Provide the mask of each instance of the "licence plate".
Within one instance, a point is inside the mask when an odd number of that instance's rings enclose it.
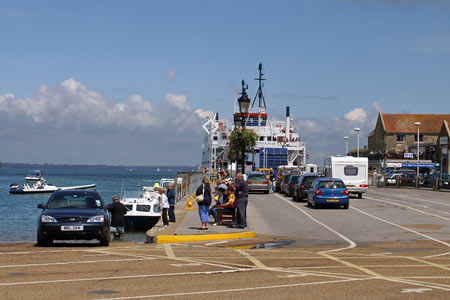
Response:
[[[346,187],[354,187],[356,185],[346,185]]]
[[[339,199],[327,199],[327,202],[339,202]]]
[[[77,225],[79,226],[61,226],[61,231],[83,231],[84,227],[81,225]]]

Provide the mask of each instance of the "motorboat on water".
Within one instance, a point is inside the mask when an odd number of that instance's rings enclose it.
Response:
[[[12,194],[23,194],[44,193],[52,193],[58,190],[81,189],[87,189],[92,188],[96,186],[95,184],[72,186],[58,187],[52,184],[47,184],[40,181],[37,182],[32,184],[31,185],[26,183],[21,187],[18,184],[14,183],[10,185],[10,188],[9,193]]]
[[[142,190],[133,193],[127,192],[121,198],[120,202],[125,205],[127,212],[125,215],[125,231],[146,231],[153,227],[161,218],[160,197],[159,193],[154,190],[153,187],[142,187]]]
[[[45,181],[44,177],[43,179],[43,174],[41,170],[32,170],[34,171],[30,171],[25,177],[25,181],[30,182]]]

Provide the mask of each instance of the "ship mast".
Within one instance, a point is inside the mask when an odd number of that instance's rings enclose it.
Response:
[[[258,81],[259,81],[259,87],[252,104],[251,107],[252,108],[253,108],[256,101],[256,98],[258,98],[259,103],[258,108],[258,112],[260,113],[266,110],[266,106],[265,100],[262,89],[263,85],[262,81],[267,80],[261,77],[264,75],[262,71],[262,63],[260,63],[259,66],[259,77],[254,79]]]

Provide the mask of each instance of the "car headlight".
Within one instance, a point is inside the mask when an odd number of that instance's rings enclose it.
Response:
[[[104,222],[104,215],[96,215],[98,216],[94,216],[88,219],[87,222],[91,222],[100,223]]]
[[[54,217],[47,215],[42,215],[41,218],[41,222],[44,223],[56,223],[57,221]]]

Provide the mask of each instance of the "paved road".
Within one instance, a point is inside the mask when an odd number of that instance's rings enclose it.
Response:
[[[31,244],[0,244],[0,299],[150,299],[157,298],[180,299],[384,299],[450,299],[450,194],[402,189],[373,189],[362,199],[352,199],[350,209],[324,209],[314,210],[277,194],[267,195],[252,194],[249,203],[249,225],[259,233],[270,235],[277,233],[283,237],[274,238],[285,242],[285,247],[267,248],[277,244],[265,244],[266,248],[258,248],[263,240],[221,241],[163,245],[114,242],[110,247],[63,245],[46,248],[38,248]]]

